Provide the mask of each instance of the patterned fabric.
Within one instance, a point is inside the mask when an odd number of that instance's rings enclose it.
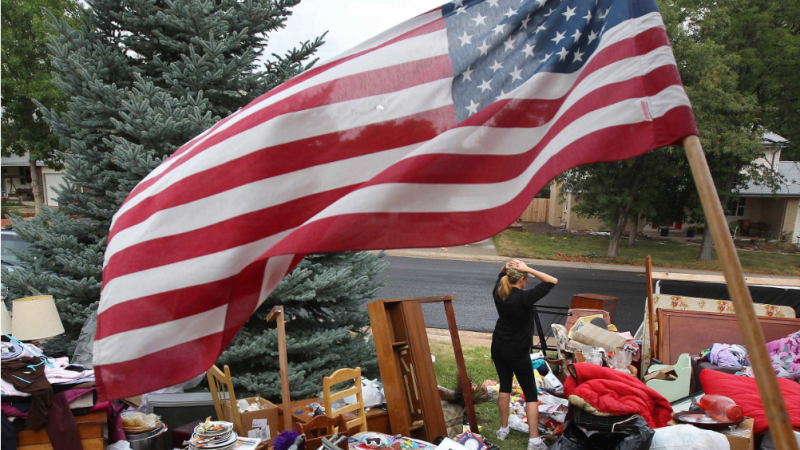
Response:
[[[800,379],[800,331],[778,340],[767,343],[767,347],[772,363],[773,367],[778,377],[792,380],[796,380]]]

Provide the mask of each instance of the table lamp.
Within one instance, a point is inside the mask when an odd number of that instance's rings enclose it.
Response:
[[[0,327],[0,334],[7,335],[11,334],[12,328],[11,322],[11,318],[9,314],[4,301],[1,302],[3,303],[2,307]]]
[[[64,328],[52,296],[36,296],[23,298],[12,301],[12,307],[13,317],[11,323],[12,333],[13,337],[21,341],[32,341],[52,337],[64,333]]]

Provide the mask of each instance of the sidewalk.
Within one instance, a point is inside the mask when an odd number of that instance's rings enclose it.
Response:
[[[418,258],[490,262],[505,263],[513,257],[499,256],[491,238],[486,240],[463,246],[444,248],[429,248],[386,250],[385,253],[390,256]],[[645,273],[644,266],[591,263],[521,258],[529,265],[539,266],[613,271],[635,273]],[[659,267],[653,267],[654,272],[659,272],[679,274],[723,276],[722,272],[716,271]],[[779,275],[751,274],[745,273],[746,277],[757,279],[797,280],[797,285],[800,286],[800,281],[798,277]]]

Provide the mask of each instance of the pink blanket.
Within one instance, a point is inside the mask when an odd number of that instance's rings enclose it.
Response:
[[[774,370],[775,370],[777,377],[793,380],[800,378],[800,331],[785,337],[771,342],[766,345],[769,352]]]

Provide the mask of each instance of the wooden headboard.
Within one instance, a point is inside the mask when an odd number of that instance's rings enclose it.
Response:
[[[703,350],[709,348],[715,343],[740,344],[744,343],[735,314],[728,314],[707,312],[664,309],[657,309],[657,313],[659,325],[658,334],[659,354],[664,364],[675,364],[681,354],[686,353],[697,355]],[[779,339],[800,330],[800,319],[764,317],[758,316],[759,321],[767,342]]]

